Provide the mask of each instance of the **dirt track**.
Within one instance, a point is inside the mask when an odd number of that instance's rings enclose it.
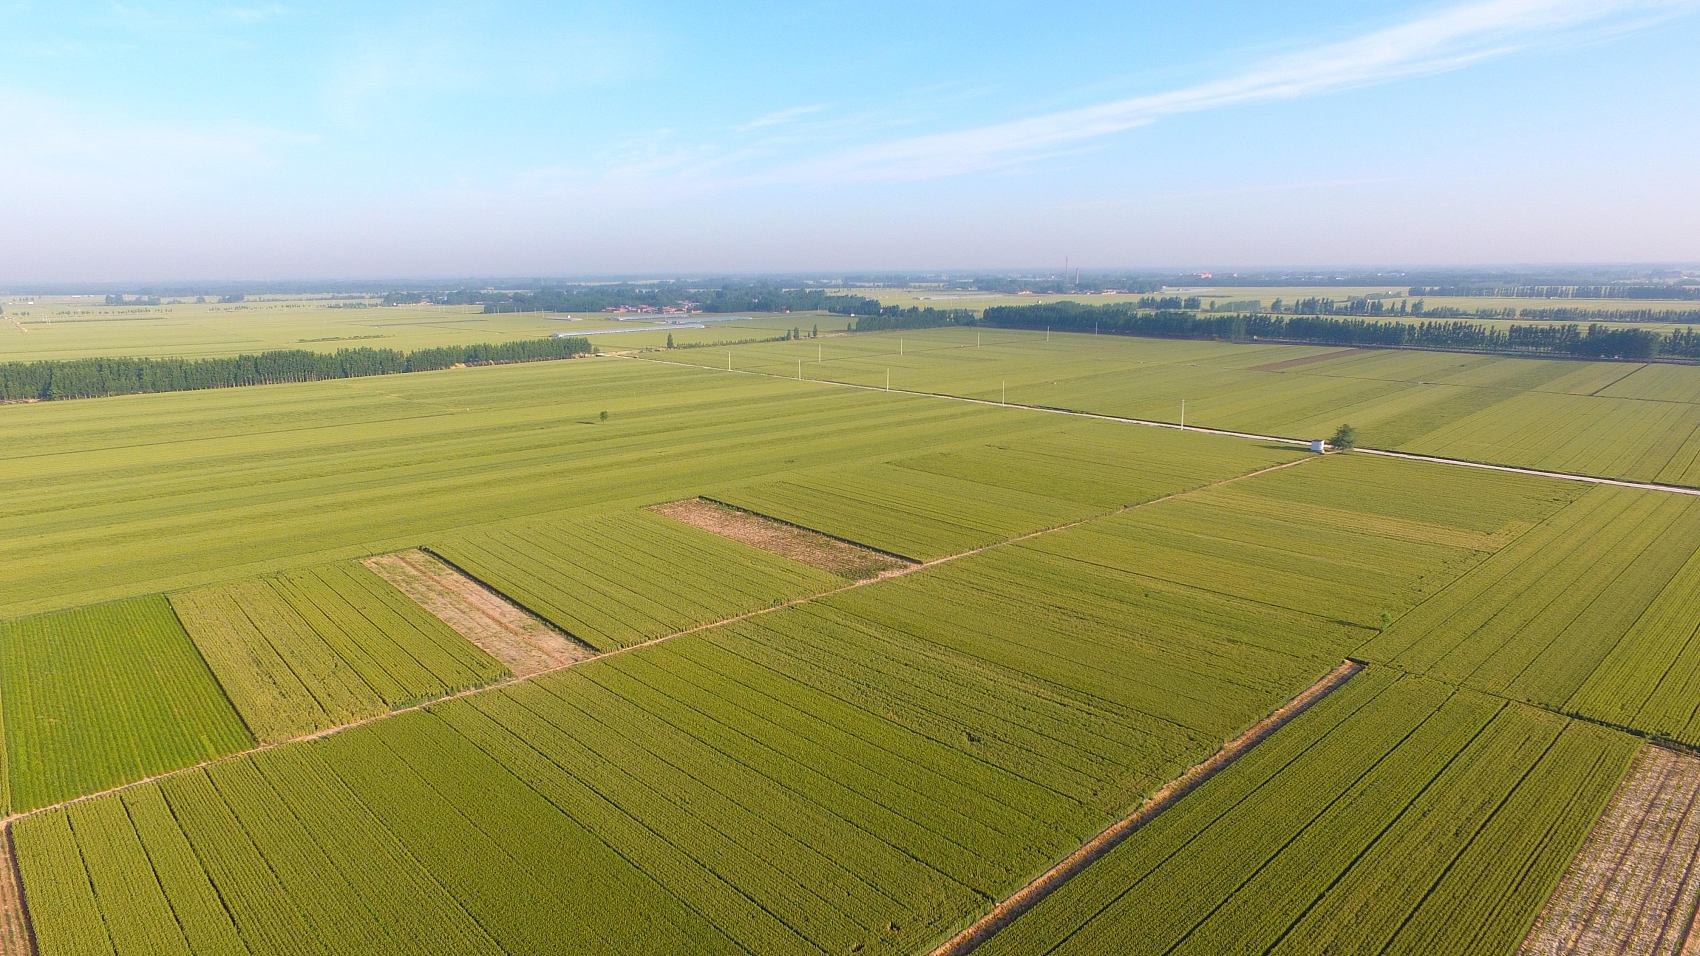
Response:
[[[592,656],[594,650],[577,642],[431,554],[417,549],[367,558],[362,563],[428,611],[509,668],[514,675],[524,677]]]
[[[1639,754],[1518,951],[1523,956],[1618,954],[1641,956],[1675,956],[1700,952],[1700,942],[1692,938],[1691,924],[1700,890],[1700,758],[1647,744]]]
[[[0,956],[33,956],[35,949],[13,856],[10,827],[6,826],[0,833]]]
[[[826,535],[717,502],[696,497],[652,506],[650,510],[694,527],[854,580],[872,578],[912,562]]]

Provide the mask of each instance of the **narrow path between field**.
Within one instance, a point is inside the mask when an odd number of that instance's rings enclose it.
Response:
[[[0,956],[33,956],[36,950],[33,932],[30,926],[27,908],[24,900],[12,843],[10,825],[0,828]]]
[[[781,611],[900,576],[911,574],[975,555],[1117,516],[1134,510],[1313,461],[1315,457],[1303,457],[1123,506],[1112,510],[1041,529],[927,561],[903,565],[837,587],[680,630],[589,657],[552,666],[522,676],[515,675],[404,707],[287,739],[270,742],[108,788],[6,816],[0,824],[7,827],[16,821],[210,767],[239,760],[271,749],[323,738],[454,700],[486,693],[586,664],[634,652],[684,636]]]
[[[744,369],[729,369],[650,357],[632,353],[602,353],[611,357],[714,372],[752,375],[787,381],[795,381],[862,390],[941,399],[991,407],[1012,408],[1100,420],[1308,447],[1312,440],[1198,426],[1184,426],[1171,422],[1114,415],[1048,406],[995,401],[937,392],[859,384],[823,378],[801,379],[778,373]],[[1696,496],[1700,496],[1700,488],[1651,482],[1645,482],[1474,461],[1466,459],[1374,448],[1360,447],[1354,451],[1364,454],[1595,484]]]
[[[1198,764],[1192,766],[1147,798],[1134,812],[1109,826],[1051,868],[994,906],[989,912],[931,952],[931,956],[963,956],[978,947],[1170,807],[1360,672],[1366,665],[1349,659]]]

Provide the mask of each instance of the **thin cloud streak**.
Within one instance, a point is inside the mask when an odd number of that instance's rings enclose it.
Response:
[[[1602,32],[1621,33],[1644,28],[1695,8],[1695,0],[1489,0],[1452,8],[1385,29],[1269,60],[1238,75],[1167,91],[985,126],[906,138],[772,169],[749,184],[929,179],[1010,168],[1056,150],[1139,128],[1165,117],[1255,103],[1319,95],[1402,78],[1448,72],[1541,45],[1599,39]]]
[[[778,110],[752,119],[736,127],[735,132],[746,133],[787,124],[804,117],[819,113],[828,108],[828,104],[818,103]]]

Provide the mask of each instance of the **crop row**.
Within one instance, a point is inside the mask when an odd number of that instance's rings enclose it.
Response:
[[[796,474],[781,480],[712,492],[714,496],[736,506],[889,552],[924,560],[959,552],[1101,512],[1106,509],[1012,488],[998,487],[995,478],[981,482],[875,463]]]
[[[774,343],[736,349],[734,366],[791,376],[802,358],[806,377],[882,386],[889,370],[893,387],[1175,422],[1183,399],[1192,423],[1269,434],[1322,438],[1343,420],[1355,423],[1365,444],[1540,468],[1689,484],[1700,483],[1700,406],[1689,399],[1700,384],[1700,370],[1666,365],[1649,388],[1611,387],[1635,366],[1379,350],[1280,371],[1258,368],[1323,351],[1305,347],[1167,341],[1109,336],[998,332],[995,340],[975,348],[975,330],[868,334],[825,345],[819,365],[813,342]],[[724,362],[724,355],[702,354],[686,359],[711,366]]]
[[[1139,832],[990,941],[987,953],[1087,953],[1360,952],[1493,954],[1513,952],[1621,775],[1635,747],[1633,739],[1517,705],[1372,667]]]
[[[455,701],[309,743],[289,745],[20,821],[16,834],[45,956],[158,941],[165,950],[232,933],[254,952],[314,952],[327,940],[343,952],[572,949],[912,951],[1015,886],[1338,661],[1337,640],[1319,639],[1313,621],[1210,595],[1128,587],[1096,567],[1012,547]],[[156,919],[162,899],[180,917],[181,939]],[[609,527],[671,527],[652,515]],[[1269,646],[1228,645],[1254,629]],[[137,888],[81,896],[87,885]],[[134,839],[117,824],[127,810]],[[109,831],[82,818],[100,813]]]
[[[599,650],[609,650],[841,585],[843,581],[829,574],[645,512],[586,520],[539,522],[465,532],[433,542],[434,551]]]
[[[1653,732],[1692,736],[1692,699],[1686,677],[1700,662],[1692,642],[1694,577],[1692,541],[1700,540],[1700,501],[1605,487],[1593,490],[1526,533],[1400,619],[1358,651],[1364,657],[1488,691]]]
[[[261,579],[173,594],[172,605],[247,724],[262,742],[286,739],[504,677],[506,669],[359,564],[349,563],[296,571]]]
[[[248,746],[253,742],[163,598],[149,597],[0,623],[0,707],[3,711],[6,789],[12,811],[26,810],[186,765]]]

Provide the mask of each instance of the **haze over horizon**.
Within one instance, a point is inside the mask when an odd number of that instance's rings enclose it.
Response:
[[[1302,4],[1104,5],[1036,16],[1022,3],[979,4],[972,19],[936,4],[748,3],[728,10],[681,3],[460,5],[259,3],[0,4],[0,28],[11,41],[0,65],[0,118],[13,140],[0,154],[0,283],[442,275],[535,275],[981,268],[1070,261],[1081,267],[1700,261],[1700,133],[1691,120],[1700,77],[1698,0],[1480,0],[1444,3],[1322,1]]]

